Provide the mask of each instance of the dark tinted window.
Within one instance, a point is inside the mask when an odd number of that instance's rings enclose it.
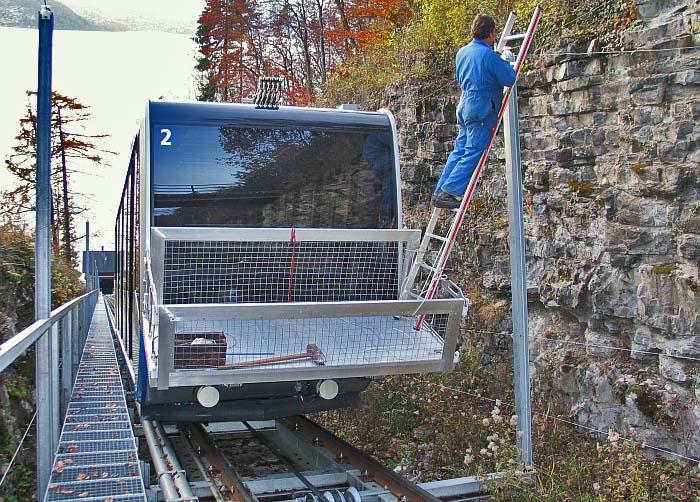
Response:
[[[157,226],[240,226],[253,227],[390,228],[397,225],[397,206],[392,136],[389,130],[376,129],[366,132],[339,129],[305,130],[155,124],[153,128],[152,164],[153,168],[153,223]]]

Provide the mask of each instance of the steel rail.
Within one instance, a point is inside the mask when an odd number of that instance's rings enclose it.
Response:
[[[429,492],[387,468],[355,447],[334,435],[305,417],[297,416],[278,420],[291,430],[301,430],[339,458],[371,477],[378,483],[390,491],[401,500],[407,502],[440,502],[440,500]]]
[[[453,502],[489,499],[485,481],[498,482],[503,476],[498,472],[481,477],[475,476],[414,484],[320,426],[303,417],[290,417],[276,421],[277,432],[266,438],[262,430],[244,422],[239,423],[243,426],[226,432],[235,433],[251,433],[256,440],[254,453],[259,454],[260,445],[270,450],[285,467],[285,473],[250,474],[242,478],[210,433],[197,423],[181,423],[178,428],[184,439],[184,447],[204,476],[204,480],[190,483],[193,492],[208,499],[211,492],[217,501],[256,502],[270,498],[292,502],[308,491],[306,500],[324,501],[344,499],[349,501],[395,499],[401,502],[435,502],[447,500]],[[301,472],[294,459],[310,462],[310,470]],[[356,493],[344,492],[342,486],[355,487]]]
[[[220,492],[214,474],[218,474],[215,470],[212,465],[206,466],[204,462],[205,458],[196,449],[191,439],[191,435],[187,434],[182,428],[178,428],[181,437],[185,443],[194,462],[204,479],[216,502],[227,502]]]
[[[318,488],[309,481],[307,477],[302,474],[294,465],[290,459],[280,450],[264,437],[264,435],[251,426],[249,423],[244,421],[243,423],[248,430],[285,465],[290,472],[296,477],[321,501],[326,500]]]
[[[181,431],[187,436],[192,445],[197,448],[200,456],[205,456],[213,468],[217,470],[221,481],[228,489],[234,502],[259,502],[257,498],[247,487],[242,481],[238,474],[221,452],[215,445],[207,433],[199,423],[187,423],[180,426]]]

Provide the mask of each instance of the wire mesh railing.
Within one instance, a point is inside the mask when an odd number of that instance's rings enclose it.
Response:
[[[155,227],[151,235],[151,253],[147,260],[148,291],[144,300],[144,335],[149,338],[149,365],[157,370],[151,373],[162,390],[171,385],[197,385],[202,382],[235,384],[321,377],[330,378],[370,376],[429,371],[450,371],[452,365],[464,299],[422,300],[399,300],[399,288],[407,265],[413,259],[421,231],[392,229],[232,229]],[[431,322],[416,330],[416,315],[427,314]]]
[[[449,298],[428,301],[398,300],[346,302],[319,302],[266,304],[168,305],[160,307],[158,350],[158,372],[159,386],[199,385],[225,382],[235,384],[321,378],[335,378],[373,376],[452,370],[464,299]],[[426,315],[427,322],[416,330],[416,322],[419,315]]]

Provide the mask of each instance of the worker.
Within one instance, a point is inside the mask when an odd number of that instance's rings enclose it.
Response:
[[[510,63],[505,60],[492,48],[496,38],[496,29],[494,20],[486,14],[480,14],[475,17],[471,28],[473,40],[458,51],[456,57],[456,76],[462,92],[456,113],[459,127],[459,131],[454,148],[448,159],[433,196],[434,205],[439,208],[454,209],[459,207],[463,196],[479,161],[490,141],[492,130],[496,125],[502,101],[503,87],[514,85],[516,74]]]

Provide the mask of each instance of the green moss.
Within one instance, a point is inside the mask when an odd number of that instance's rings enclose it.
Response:
[[[688,289],[694,293],[700,293],[700,286],[697,281],[694,280],[690,278],[689,277],[686,281],[686,286],[687,284]]]
[[[618,386],[613,388],[613,397],[622,405],[624,405],[626,401],[626,388],[621,386]]]
[[[593,193],[594,189],[593,185],[591,183],[583,182],[574,182],[569,182],[569,187],[571,191],[576,193],[582,196],[589,196]]]
[[[7,382],[6,386],[9,398],[16,401],[32,401],[32,392],[30,387],[26,379],[20,376],[13,382]]]
[[[647,161],[643,161],[645,162],[639,162],[631,165],[630,168],[635,174],[639,175],[645,171],[646,167],[647,167],[652,164],[651,163]]]
[[[669,427],[674,426],[674,419],[664,412],[664,401],[661,393],[645,384],[638,384],[629,386],[628,392],[636,395],[635,403],[640,412],[656,424],[663,424]]]
[[[675,263],[671,263],[659,265],[652,267],[652,273],[657,274],[668,274],[672,272],[677,269],[678,265],[678,264],[674,262]]]
[[[651,389],[646,385],[632,385],[628,388],[628,392],[636,395],[636,406],[644,415],[653,420],[656,416],[662,403],[661,394]]]

